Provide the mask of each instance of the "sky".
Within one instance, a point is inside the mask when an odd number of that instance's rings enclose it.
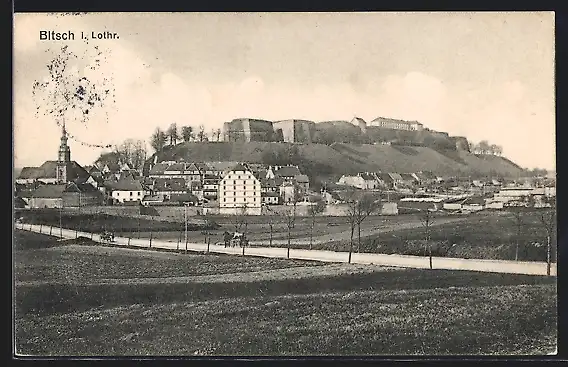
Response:
[[[66,117],[66,127],[76,139],[69,141],[72,159],[84,165],[90,164],[105,150],[87,145],[116,145],[129,138],[147,140],[157,127],[165,129],[171,124],[199,126],[203,124],[208,131],[222,127],[223,122],[243,117],[277,120],[295,118],[315,121],[350,120],[357,115],[369,122],[378,116],[421,121],[428,128],[467,138],[476,143],[482,140],[502,146],[504,155],[522,167],[555,170],[554,18],[553,12],[465,13],[156,13],[14,14],[14,154],[16,167],[40,165],[46,160],[56,160],[60,133],[54,117],[41,113],[48,103],[32,93],[33,81],[46,81],[49,75],[47,65],[65,45],[76,54],[91,62],[95,44],[104,52],[101,65],[95,72],[85,68],[85,61],[71,65],[73,71],[97,80],[110,79],[114,96],[92,110],[86,123],[73,116]],[[40,40],[40,30],[75,33],[75,40]],[[90,36],[92,31],[117,33],[119,39],[81,40],[81,32]]]

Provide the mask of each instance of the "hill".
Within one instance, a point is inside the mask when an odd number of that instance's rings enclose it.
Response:
[[[330,145],[318,144],[300,144],[265,142],[190,142],[167,147],[150,158],[148,162],[153,162],[156,155],[157,161],[171,160],[176,161],[235,161],[257,163],[278,164],[274,161],[283,161],[279,164],[293,163],[301,166],[312,176],[337,176],[367,171],[372,172],[382,171],[387,172],[409,173],[421,171],[430,171],[442,175],[495,175],[507,177],[515,177],[521,174],[522,168],[505,158],[491,155],[476,155],[465,151],[437,149],[419,146],[356,144],[335,143]]]

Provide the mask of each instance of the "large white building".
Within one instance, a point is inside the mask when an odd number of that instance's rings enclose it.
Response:
[[[262,203],[261,194],[261,182],[254,176],[252,172],[239,163],[223,177],[219,184],[219,210],[220,214],[240,214],[244,211],[249,215],[260,215]]]

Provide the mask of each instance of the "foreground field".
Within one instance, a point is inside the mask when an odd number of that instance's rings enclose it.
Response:
[[[308,262],[207,255],[166,253],[57,242],[47,236],[16,232],[16,327],[17,349],[21,354],[60,355],[260,355],[381,354],[495,354],[550,353],[556,349],[556,279],[546,277],[442,271],[402,270],[374,266],[324,265]]]

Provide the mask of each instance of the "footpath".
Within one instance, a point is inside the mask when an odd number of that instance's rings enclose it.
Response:
[[[112,244],[145,248],[176,250],[185,250],[195,252],[206,252],[250,256],[320,261],[338,263],[348,263],[350,253],[318,250],[294,249],[271,247],[226,248],[221,245],[198,243],[180,243],[148,238],[141,239],[122,237],[115,237]],[[459,270],[515,274],[538,275],[547,276],[547,262],[537,262],[452,258],[444,257],[432,257],[432,269],[447,270]],[[372,253],[351,253],[351,264],[370,264],[395,267],[418,268],[430,268],[430,257],[422,256],[376,254]],[[72,239],[80,237],[85,237],[101,243],[107,242],[98,234],[51,226],[17,223],[14,228],[60,237],[66,239]],[[550,276],[556,276],[557,270],[557,265],[553,263],[550,270]]]

